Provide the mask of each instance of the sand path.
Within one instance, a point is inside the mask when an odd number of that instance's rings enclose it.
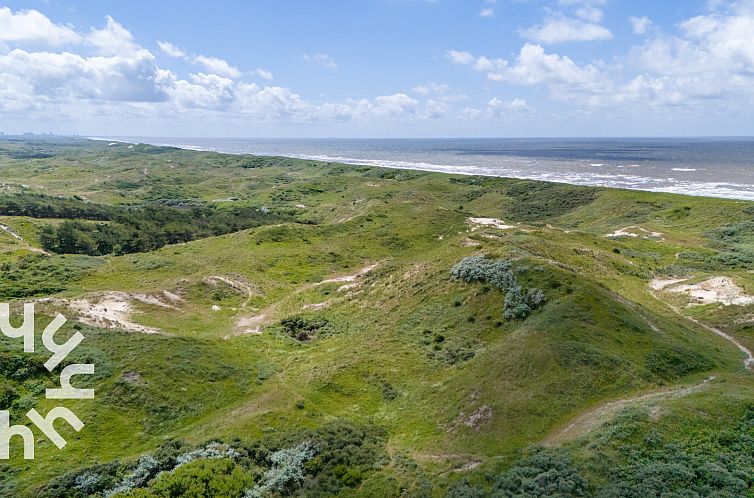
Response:
[[[658,402],[685,396],[701,390],[714,380],[714,375],[695,385],[679,387],[640,395],[634,397],[617,400],[605,403],[578,416],[566,427],[558,430],[546,438],[543,444],[548,445],[556,445],[572,441],[588,433],[612,418],[625,408],[637,405],[651,405]],[[749,370],[754,370],[754,356],[751,350],[730,335],[718,329],[693,318],[683,315],[680,310],[659,298],[654,292],[649,292],[653,297],[667,305],[675,314],[684,319],[688,320],[728,341],[744,354],[744,367]],[[650,290],[659,290],[659,285],[650,285]]]

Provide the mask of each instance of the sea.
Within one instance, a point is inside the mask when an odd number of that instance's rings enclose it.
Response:
[[[173,146],[186,149],[241,154],[270,155],[361,165],[472,175],[523,178],[577,184],[748,200],[754,200],[754,138],[631,138],[433,139],[266,139],[135,137],[106,137],[107,140]]]

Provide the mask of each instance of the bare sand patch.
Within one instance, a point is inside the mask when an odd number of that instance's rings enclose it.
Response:
[[[144,294],[131,294],[132,298],[145,304],[155,305],[155,306],[177,310],[180,309],[175,306],[171,304],[165,302],[155,296]]]
[[[13,229],[8,226],[4,224],[0,223],[0,230],[2,230],[6,232],[12,236],[14,238],[22,241],[23,239],[20,235],[16,233]]]
[[[686,277],[682,278],[661,279],[655,278],[648,284],[652,290],[662,290],[672,285],[688,280],[691,277]]]
[[[355,274],[351,275],[337,277],[326,279],[314,284],[314,286],[318,286],[330,283],[353,282],[362,277],[366,275],[375,269],[380,263],[375,263],[365,267]]]
[[[165,289],[162,293],[165,297],[171,301],[176,302],[184,301],[183,300],[183,298],[178,295],[173,293],[166,290]]]
[[[618,229],[611,233],[605,235],[604,237],[611,238],[627,237],[647,239],[648,240],[664,240],[664,234],[660,232],[651,231],[639,226],[629,226],[624,228]]]
[[[266,320],[266,316],[264,313],[259,315],[254,316],[242,317],[237,320],[236,325],[238,330],[238,334],[243,335],[261,335],[261,329]]]
[[[309,310],[320,310],[328,308],[331,304],[330,301],[325,301],[325,302],[309,304],[305,304],[302,309]]]
[[[502,220],[496,218],[474,217],[467,218],[467,222],[473,226],[471,231],[473,231],[481,227],[486,227],[499,229],[503,230],[512,229],[516,228],[516,226],[507,224]]]
[[[706,280],[697,284],[677,285],[672,286],[665,289],[669,292],[681,294],[685,294],[693,300],[688,306],[702,305],[716,303],[720,303],[727,306],[729,305],[742,306],[754,304],[754,296],[747,295],[744,290],[740,287],[729,277],[718,276]]]
[[[86,324],[103,328],[118,329],[150,334],[162,334],[160,330],[133,322],[130,317],[134,312],[131,304],[134,297],[128,293],[117,291],[111,291],[100,295],[72,300],[61,300],[79,315],[79,320]]]
[[[459,243],[461,246],[468,247],[478,247],[482,245],[481,243],[473,240],[469,238],[465,238]]]

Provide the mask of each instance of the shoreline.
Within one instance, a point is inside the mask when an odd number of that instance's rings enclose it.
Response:
[[[661,183],[660,179],[640,175],[586,174],[574,171],[568,173],[548,172],[529,174],[521,174],[515,171],[496,172],[487,167],[475,167],[459,165],[436,164],[427,162],[415,162],[395,160],[348,158],[350,157],[310,154],[273,154],[250,151],[232,151],[220,148],[211,148],[198,145],[178,144],[156,139],[152,142],[130,141],[123,137],[82,137],[90,140],[134,145],[141,144],[174,148],[199,152],[209,152],[236,155],[248,155],[264,157],[285,157],[294,159],[346,164],[346,165],[422,171],[458,175],[521,179],[574,185],[683,195],[724,199],[740,201],[754,201],[754,185],[725,182],[707,182],[664,179],[677,181],[676,185],[651,185],[651,183]],[[695,168],[674,167],[671,172],[694,172]],[[618,168],[629,168],[637,165],[619,165]],[[605,164],[590,164],[596,168]],[[136,139],[149,137],[133,137]]]

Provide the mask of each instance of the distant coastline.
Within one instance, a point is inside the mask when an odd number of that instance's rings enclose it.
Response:
[[[138,137],[88,137],[97,140],[170,146],[189,150],[288,157],[356,165],[473,175],[520,178],[583,185],[745,200],[754,200],[754,139],[746,138],[730,139],[429,139],[425,140],[355,139],[241,139]]]

